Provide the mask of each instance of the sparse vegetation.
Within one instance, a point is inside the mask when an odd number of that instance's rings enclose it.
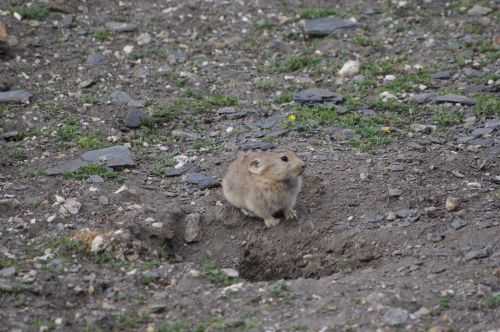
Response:
[[[336,16],[337,14],[336,10],[335,10],[331,8],[306,8],[301,11],[300,16],[303,19],[312,19],[325,17],[332,16]]]
[[[487,307],[491,309],[495,309],[499,307],[500,307],[500,293],[498,293],[487,297],[484,302]]]
[[[80,180],[80,181],[88,179],[91,175],[96,175],[100,176],[105,179],[116,179],[118,176],[118,174],[110,169],[103,165],[91,164],[92,165],[85,166],[74,172],[67,173],[63,174],[65,179],[69,179]]]
[[[450,126],[457,125],[463,122],[464,117],[463,113],[459,112],[455,110],[448,110],[441,108],[439,108],[433,112],[433,114],[432,118],[434,122],[440,126],[445,127]]]
[[[153,164],[153,168],[151,172],[153,175],[158,176],[164,176],[167,169],[174,166],[175,165],[175,161],[173,158],[169,157],[165,157],[157,159],[156,159]]]
[[[294,56],[291,56],[282,60],[283,61],[273,64],[273,72],[284,73],[295,72],[300,70],[309,69],[321,63],[321,59],[320,58],[308,55],[298,55]]]
[[[364,117],[356,113],[349,113],[341,115],[337,114],[335,108],[319,107],[296,107],[294,113],[297,118],[297,123],[309,129],[319,126],[335,125],[344,128],[352,129],[355,135],[350,141],[353,146],[362,150],[368,150],[376,146],[387,144],[391,142],[390,136],[390,129],[384,130],[384,126],[389,128],[400,122],[398,117],[386,114],[369,117]]]
[[[71,119],[64,122],[62,126],[58,128],[57,132],[57,136],[60,141],[65,142],[69,142],[75,140],[80,134],[80,125],[78,121],[79,120]]]
[[[217,266],[213,260],[205,259],[202,265],[202,274],[212,283],[219,286],[228,286],[237,282],[238,282],[238,278],[229,277],[220,269]]]
[[[500,98],[493,95],[494,96],[487,95],[483,95],[475,98],[476,100],[476,104],[474,108],[475,112],[479,115],[484,116],[491,116],[496,114],[500,114]]]
[[[108,41],[112,39],[112,34],[110,31],[104,30],[99,30],[94,33],[94,37],[97,41],[102,42]]]
[[[89,135],[85,136],[81,136],[78,140],[78,145],[83,149],[88,150],[101,148],[105,146],[105,144],[103,140],[100,136],[94,135]]]
[[[46,19],[49,15],[49,10],[46,6],[42,5],[35,5],[27,6],[28,5],[20,7],[16,7],[12,9],[12,12],[17,12],[22,18],[30,20],[37,20],[41,21]]]

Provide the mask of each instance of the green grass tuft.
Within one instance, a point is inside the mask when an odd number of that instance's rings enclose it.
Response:
[[[477,114],[483,116],[491,116],[500,114],[500,98],[495,96],[485,95],[475,97],[476,103],[474,109]]]
[[[46,19],[49,15],[49,10],[46,6],[40,5],[31,5],[33,6],[29,6],[17,7],[13,8],[12,12],[16,12],[21,15],[23,19],[34,20],[42,21],[42,20]]]
[[[322,59],[306,55],[294,55],[296,56],[291,56],[285,59],[281,62],[274,64],[273,69],[274,72],[283,73],[295,72],[300,70],[307,69],[311,68],[320,64]]]
[[[97,41],[102,42],[108,41],[112,39],[112,32],[111,32],[107,30],[99,30],[101,31],[97,31],[94,33],[94,37]]]
[[[202,263],[202,274],[212,283],[219,286],[227,286],[239,282],[238,278],[229,277],[220,269],[217,266],[213,261],[206,259]]]
[[[326,17],[331,16],[335,16],[338,14],[337,13],[334,9],[330,8],[306,8],[301,11],[300,16],[303,19],[312,19]]]
[[[114,179],[118,177],[118,174],[110,169],[103,165],[92,164],[87,166],[82,167],[78,170],[73,172],[69,172],[64,174],[64,179],[84,180],[88,179],[91,175],[96,175],[100,176],[105,179]]]

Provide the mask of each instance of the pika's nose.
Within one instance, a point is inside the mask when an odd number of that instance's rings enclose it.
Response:
[[[300,165],[300,171],[301,175],[305,170],[306,168],[306,164],[304,163]]]

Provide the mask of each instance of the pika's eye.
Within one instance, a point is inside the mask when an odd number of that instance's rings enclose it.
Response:
[[[281,157],[281,160],[284,162],[288,162],[288,157],[285,155]]]

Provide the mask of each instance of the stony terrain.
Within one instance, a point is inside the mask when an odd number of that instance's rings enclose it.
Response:
[[[322,331],[500,331],[500,4],[499,0],[332,1],[310,0],[226,1],[220,0],[104,1],[92,0],[0,1],[0,331]],[[298,219],[267,230],[261,220],[249,218],[228,206],[221,195],[220,180],[238,150],[292,148],[308,165],[298,205]]]

